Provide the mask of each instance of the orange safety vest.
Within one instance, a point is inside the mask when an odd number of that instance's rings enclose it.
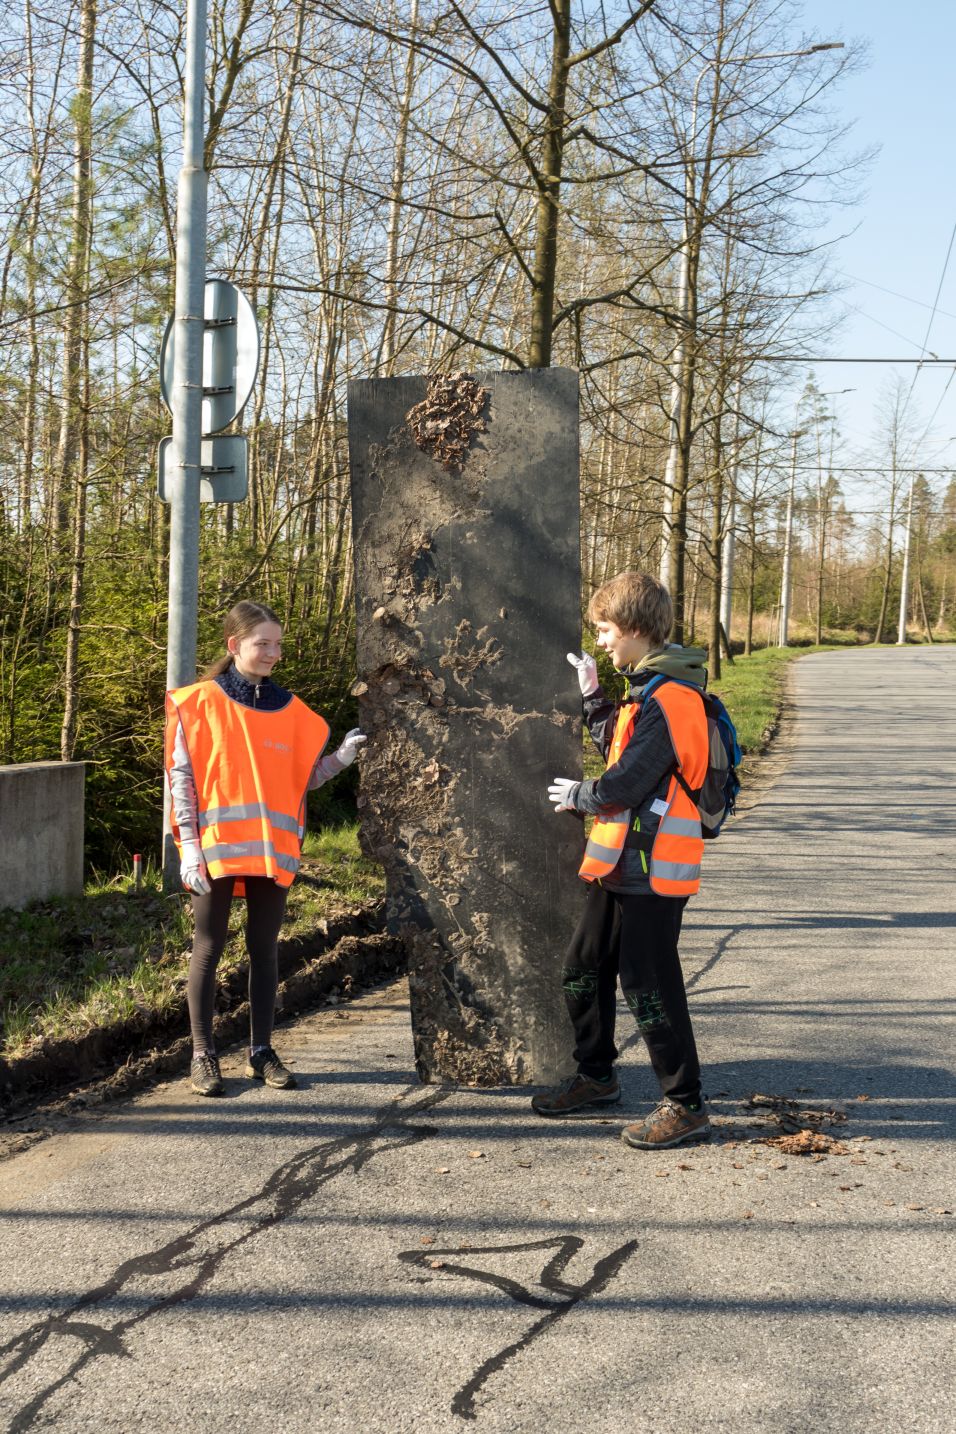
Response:
[[[328,723],[296,697],[280,710],[252,709],[232,699],[211,679],[166,692],[166,774],[172,767],[177,723],[181,724],[197,790],[200,840],[210,877],[270,876],[281,888],[290,886],[297,871],[305,828],[305,801],[309,777],[330,736]],[[173,836],[181,852],[181,836],[173,813]],[[236,883],[235,894],[242,894],[242,883]]]
[[[650,854],[649,881],[653,893],[670,896],[690,896],[698,891],[703,844],[699,810],[672,774],[665,799],[667,810],[661,817]],[[709,741],[706,714],[696,689],[677,682],[662,682],[650,696],[661,705],[683,778],[694,792],[702,787],[709,762]],[[587,881],[599,880],[612,872],[620,859],[633,814],[629,809],[619,809],[596,819],[589,836],[579,875]],[[625,703],[620,710],[608,757],[608,768],[616,763],[630,739],[641,703]]]

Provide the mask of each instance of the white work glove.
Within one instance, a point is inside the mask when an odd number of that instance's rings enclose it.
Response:
[[[548,789],[549,800],[554,803],[556,812],[575,810],[573,802],[569,800],[571,793],[579,784],[576,780],[555,777]]]
[[[206,862],[199,842],[187,841],[182,844],[180,873],[183,884],[190,891],[200,895],[209,894],[211,890]]]
[[[596,659],[583,651],[579,656],[573,653],[567,653],[567,660],[576,670],[582,697],[588,697],[594,694],[599,688]]]
[[[337,759],[345,768],[353,763],[360,748],[368,739],[360,728],[349,730],[340,746],[334,754]]]

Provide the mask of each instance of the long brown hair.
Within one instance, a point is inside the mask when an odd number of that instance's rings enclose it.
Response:
[[[255,627],[264,622],[271,622],[281,627],[280,620],[273,610],[263,604],[242,599],[226,615],[223,626],[223,639],[226,645],[231,637],[241,639],[251,634]],[[227,646],[227,652],[210,664],[202,674],[205,679],[214,678],[226,670],[235,661]]]

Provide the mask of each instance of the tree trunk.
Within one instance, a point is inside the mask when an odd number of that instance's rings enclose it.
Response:
[[[894,470],[891,477],[890,504],[887,539],[880,608],[872,644],[877,645],[882,642],[887,617],[890,587],[892,578],[893,532],[895,513],[895,502],[897,491],[896,475]]]
[[[66,494],[76,458],[81,390],[81,350],[87,295],[86,272],[88,247],[87,228],[91,181],[91,118],[93,63],[97,0],[82,0],[80,17],[77,92],[73,101],[75,132],[74,170],[70,249],[66,285],[60,430],[53,476],[50,519],[54,533],[63,533],[67,526]]]
[[[544,136],[537,178],[536,234],[532,281],[531,324],[528,364],[533,369],[551,365],[553,317],[558,241],[560,193],[566,123],[566,102],[570,45],[570,0],[551,0],[552,30],[552,58]]]
[[[394,155],[386,241],[386,252],[384,282],[385,313],[378,370],[382,375],[392,375],[395,361],[399,265],[399,235],[402,212],[409,124],[415,80],[417,50],[413,40],[407,50],[403,93],[399,113]],[[418,0],[411,0],[409,19],[410,34],[414,37],[418,23]]]

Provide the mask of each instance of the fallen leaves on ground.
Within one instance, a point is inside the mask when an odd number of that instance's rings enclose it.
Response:
[[[848,1148],[845,1144],[821,1132],[804,1129],[797,1133],[763,1138],[763,1143],[789,1155],[838,1154],[848,1154]]]
[[[844,1122],[847,1118],[845,1112],[832,1107],[817,1108],[804,1105],[794,1099],[781,1095],[769,1095],[755,1091],[744,1103],[744,1108],[765,1114],[788,1133],[793,1133],[808,1129],[818,1129],[822,1126]]]

